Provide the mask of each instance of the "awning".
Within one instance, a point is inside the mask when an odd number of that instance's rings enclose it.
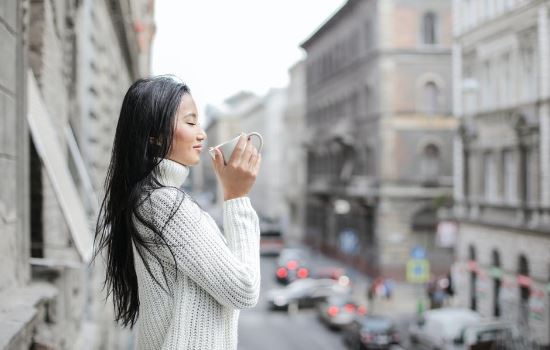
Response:
[[[27,77],[28,112],[27,117],[34,144],[48,174],[71,234],[74,243],[83,262],[88,263],[92,257],[93,249],[93,238],[84,206],[80,198],[75,184],[69,171],[66,159],[61,155],[65,154],[58,141],[54,127],[46,108],[33,73],[29,69]]]

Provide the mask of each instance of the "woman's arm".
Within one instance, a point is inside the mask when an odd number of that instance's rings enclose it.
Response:
[[[228,245],[224,243],[219,229],[202,211],[199,207],[188,198],[183,199],[178,209],[182,193],[175,189],[166,187],[153,192],[150,198],[153,217],[157,227],[161,228],[171,215],[172,217],[164,227],[163,236],[172,249],[178,269],[189,277],[207,291],[221,304],[238,309],[252,308],[257,304],[260,289],[259,224],[258,217],[247,196],[228,200],[223,203],[223,223]],[[162,254],[172,260],[172,254],[163,246]]]

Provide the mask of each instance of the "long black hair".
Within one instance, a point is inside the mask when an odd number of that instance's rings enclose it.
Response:
[[[149,193],[162,186],[158,179],[158,164],[170,151],[177,112],[183,95],[190,94],[189,88],[175,77],[170,75],[139,79],[130,86],[123,100],[114,140],[111,158],[105,182],[105,195],[102,201],[96,226],[94,243],[95,249],[94,260],[101,251],[106,250],[106,275],[103,288],[107,287],[107,297],[112,294],[116,321],[125,326],[133,327],[139,314],[139,305],[138,282],[134,262],[133,242],[139,255],[143,258],[143,248],[160,262],[161,261],[150,244],[139,235],[132,221],[133,215],[164,241],[161,230],[145,220],[136,210],[143,201],[144,193]],[[152,273],[146,259],[142,259],[147,270],[157,284],[162,285]],[[163,274],[166,282],[166,275],[163,266]]]

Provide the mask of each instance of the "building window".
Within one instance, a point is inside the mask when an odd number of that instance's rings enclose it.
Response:
[[[494,202],[496,199],[498,190],[497,173],[497,167],[495,154],[491,153],[485,153],[484,156],[483,169],[484,167],[484,188],[485,198],[487,201]]]
[[[512,150],[505,150],[503,153],[503,174],[504,198],[505,202],[510,204],[514,202],[517,196],[517,169],[515,160],[514,155]]]
[[[519,291],[520,296],[519,305],[519,318],[520,326],[528,326],[529,316],[529,308],[530,286],[530,282],[528,261],[525,255],[521,254],[519,258],[518,265],[518,282],[520,290]]]
[[[422,23],[423,39],[424,44],[432,45],[436,43],[436,23],[437,17],[433,12],[429,12],[424,14]]]
[[[482,68],[482,84],[481,82],[482,88],[482,104],[485,109],[491,108],[493,104],[492,95],[492,85],[491,66],[489,61],[484,61]]]
[[[31,213],[30,218],[30,229],[31,233],[30,256],[33,258],[40,258],[44,257],[44,253],[43,214],[43,188],[42,167],[41,160],[31,138],[29,143],[30,147],[30,178],[30,209]]]
[[[521,96],[524,100],[527,99],[533,99],[536,95],[536,81],[537,81],[535,72],[536,67],[535,50],[531,47],[524,47],[520,53],[522,82],[521,91]]]
[[[502,282],[501,279],[501,272],[500,267],[501,269],[500,255],[498,251],[494,250],[492,252],[492,262],[493,268],[492,272],[493,280],[493,316],[498,317],[501,315],[500,296]]]
[[[364,176],[369,174],[369,170],[372,166],[370,159],[370,155],[371,151],[367,145],[366,147],[361,147],[354,153],[356,158],[356,164],[353,170],[353,175],[358,176]]]
[[[470,308],[475,311],[477,310],[477,293],[476,295],[477,287],[477,270],[476,251],[474,245],[469,245],[468,253],[469,257],[470,282]]]
[[[365,49],[369,49],[369,48],[373,47],[374,43],[373,41],[374,39],[372,23],[369,19],[368,21],[365,22],[364,29],[364,39]]]
[[[435,115],[438,111],[439,90],[437,86],[434,82],[429,82],[424,85],[424,110],[426,114],[431,115]]]
[[[438,147],[433,144],[429,144],[424,148],[421,161],[421,174],[423,182],[431,184],[436,184],[439,176],[440,170],[440,152]]]
[[[500,95],[501,99],[501,105],[510,105],[512,95],[511,90],[512,84],[510,84],[511,80],[511,70],[512,68],[510,62],[511,62],[509,53],[505,53],[502,57],[501,65],[502,71],[500,75],[500,87],[501,91]]]
[[[462,180],[464,196],[465,198],[469,198],[471,192],[470,185],[470,153],[468,150],[464,149],[463,154],[463,178]]]
[[[540,191],[538,190],[539,178],[539,154],[537,148],[530,148],[526,150],[526,162],[525,171],[524,186],[526,193],[526,203],[532,205],[536,205],[539,201],[539,195]]]

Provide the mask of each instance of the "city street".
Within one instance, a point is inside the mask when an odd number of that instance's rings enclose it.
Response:
[[[275,264],[276,258],[262,256],[261,267],[262,279],[260,299],[257,306],[251,310],[242,310],[239,322],[239,350],[246,350],[263,349],[267,350],[294,349],[340,350],[345,348],[340,336],[339,332],[331,331],[318,321],[315,309],[303,309],[294,314],[289,314],[285,311],[272,311],[268,310],[266,295],[270,289],[282,287],[275,281]]]
[[[306,349],[333,350],[347,349],[342,341],[340,332],[331,330],[323,325],[318,319],[315,309],[301,309],[296,313],[289,314],[285,311],[269,311],[266,296],[269,289],[282,287],[275,281],[275,257],[262,256],[261,264],[262,280],[260,300],[255,308],[241,311],[239,323],[239,350],[245,350],[264,349],[268,350],[293,349],[308,350]],[[397,322],[402,340],[406,337],[405,330],[411,317],[400,317]],[[363,290],[365,281],[360,278],[356,281],[358,290]],[[328,259],[318,256],[315,260],[324,263],[333,262]],[[396,350],[401,348],[395,346]]]

